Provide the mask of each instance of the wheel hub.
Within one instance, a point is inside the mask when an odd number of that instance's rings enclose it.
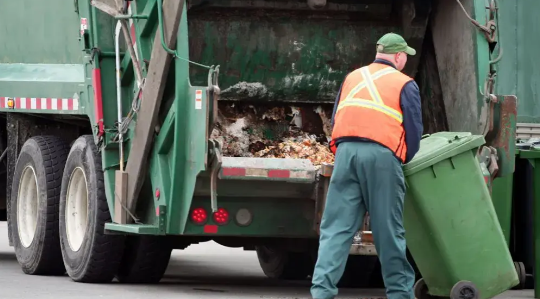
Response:
[[[17,222],[19,238],[22,246],[28,248],[32,243],[36,233],[39,207],[39,200],[37,179],[34,168],[28,164],[23,170],[19,184],[17,200]]]
[[[77,167],[72,172],[68,186],[66,198],[65,219],[67,240],[72,251],[77,252],[82,246],[87,227],[88,213],[88,191],[85,174],[83,168]]]
[[[460,298],[463,299],[471,299],[475,298],[475,291],[468,287],[463,287],[460,291]]]

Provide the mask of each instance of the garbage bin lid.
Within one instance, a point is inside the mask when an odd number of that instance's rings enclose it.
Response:
[[[418,152],[410,162],[403,166],[404,174],[406,176],[410,175],[435,164],[441,161],[467,151],[478,147],[486,143],[483,135],[473,135],[469,132],[439,132],[429,135],[424,135],[420,143],[420,148]]]

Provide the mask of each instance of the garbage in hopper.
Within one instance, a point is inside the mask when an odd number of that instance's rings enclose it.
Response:
[[[237,157],[285,158],[294,159],[308,159],[317,167],[324,163],[334,163],[334,157],[328,147],[329,135],[331,131],[329,114],[332,113],[319,106],[315,108],[293,107],[265,107],[234,103],[220,106],[217,122],[211,136],[221,143],[224,156]]]

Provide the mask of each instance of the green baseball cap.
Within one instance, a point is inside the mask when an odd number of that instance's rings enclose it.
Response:
[[[407,43],[403,37],[397,34],[393,33],[387,33],[378,40],[377,45],[377,49],[376,47],[378,53],[390,54],[394,54],[400,52],[404,52],[407,54],[412,56],[416,54],[416,50],[410,47],[409,47]]]

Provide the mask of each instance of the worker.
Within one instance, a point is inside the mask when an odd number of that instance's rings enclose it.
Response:
[[[388,33],[379,39],[376,46],[376,59],[369,65],[355,70],[347,75],[337,96],[332,119],[332,139],[330,145],[335,155],[335,162],[320,227],[320,239],[318,257],[312,278],[311,296],[316,299],[333,299],[338,293],[336,285],[342,277],[355,233],[361,228],[366,210],[368,211],[376,249],[380,260],[387,298],[392,299],[412,299],[415,273],[406,256],[405,231],[403,225],[403,210],[405,187],[402,165],[410,161],[418,151],[423,130],[419,89],[414,80],[401,72],[407,63],[407,55],[415,55],[416,51],[398,34]]]

